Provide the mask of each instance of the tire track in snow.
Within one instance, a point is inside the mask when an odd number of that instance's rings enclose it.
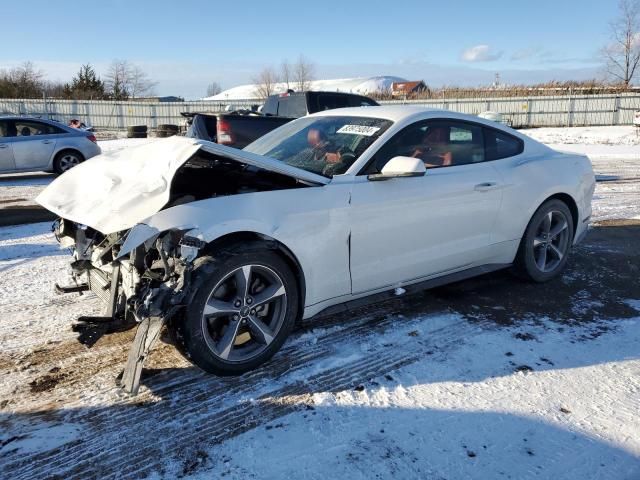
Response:
[[[191,364],[170,346],[161,344],[152,351],[145,373],[158,366],[175,367],[167,372],[159,372],[151,378],[143,379],[143,383],[153,390],[153,396],[143,389],[137,400],[147,400],[170,393],[175,396],[181,393],[179,389],[183,386],[192,394],[192,385],[205,382],[208,389],[227,389],[250,382],[255,384],[261,379],[273,380],[289,368],[296,368],[323,355],[327,355],[326,346],[353,336],[367,333],[373,329],[381,330],[392,321],[398,320],[390,315],[396,310],[419,312],[424,315],[443,308],[432,300],[427,303],[413,297],[411,306],[405,305],[408,296],[359,309],[357,320],[352,320],[353,313],[322,317],[304,323],[292,335],[281,351],[271,363],[240,378],[219,378],[208,375],[195,368],[187,369]],[[40,378],[53,367],[62,368],[65,377],[59,382],[59,386],[72,387],[77,391],[88,392],[99,390],[104,397],[104,382],[97,382],[93,375],[101,373],[109,386],[126,361],[127,352],[133,337],[133,331],[106,335],[92,348],[88,349],[74,340],[52,345],[38,345],[30,352],[19,356],[13,355],[19,368],[32,364],[40,368]],[[84,405],[91,400],[91,395],[84,394],[81,402],[69,401],[69,391],[62,392],[57,389],[48,392],[46,400],[37,395],[21,401],[20,410],[37,411],[44,400],[47,405],[54,399],[68,408]],[[301,350],[297,343],[311,332],[318,342]],[[111,393],[114,404],[131,403]],[[34,379],[33,375],[22,383],[27,384]]]
[[[333,355],[340,350],[340,341],[344,345],[358,337],[381,331],[399,321],[398,317],[386,315],[381,319],[377,317],[364,317],[355,324],[347,325],[337,331],[330,329],[318,337],[314,345],[299,344],[293,339],[294,345],[285,348],[270,362],[263,367],[240,377],[221,378],[209,375],[195,368],[172,370],[162,378],[152,378],[152,382],[143,382],[153,393],[147,390],[133,400],[128,397],[119,397],[114,393],[117,389],[112,389],[114,407],[126,407],[134,403],[153,402],[155,397],[166,395],[172,398],[180,398],[185,396],[195,401],[203,401],[212,396],[219,396],[223,399],[235,395],[251,395],[264,381],[273,382],[285,373],[289,375],[306,367],[311,363]],[[134,410],[122,414],[119,418],[119,423],[128,422],[145,421],[150,412]],[[91,395],[78,402],[68,402],[68,392],[60,392],[60,396],[57,400],[68,408],[76,407],[80,408],[88,403],[92,405]],[[68,422],[83,421],[84,412],[71,410],[64,419]],[[108,422],[109,412],[100,411],[95,413],[92,420],[98,423]],[[33,414],[32,419],[39,419],[46,422],[50,415],[50,411]],[[49,404],[56,399],[56,395],[48,395],[45,403]],[[102,431],[103,436],[117,431],[119,427],[115,425],[112,431]],[[88,367],[82,363],[78,367],[84,372]],[[100,366],[105,367],[104,359],[98,359]],[[94,384],[86,387],[101,390]],[[339,321],[339,317],[329,321],[332,323]],[[188,408],[181,411],[185,414],[190,413]],[[81,385],[76,384],[74,389],[81,389]],[[150,403],[149,408],[153,408],[154,404]],[[98,390],[97,394],[105,393]]]
[[[332,343],[334,347],[313,359],[318,350],[306,353],[305,345],[299,346],[298,369],[284,362],[286,370],[274,389],[259,387],[257,398],[253,399],[257,384],[250,378],[235,378],[236,387],[223,383],[216,392],[206,390],[215,380],[201,382],[197,376],[189,380],[196,385],[183,385],[182,389],[170,398],[153,404],[136,407],[132,405],[109,406],[97,411],[89,409],[69,415],[60,412],[60,421],[86,425],[87,433],[84,438],[53,450],[26,458],[16,452],[6,464],[5,472],[13,474],[13,478],[47,477],[55,474],[70,478],[133,478],[152,471],[157,464],[148,460],[159,455],[173,457],[178,443],[183,451],[195,450],[204,442],[212,445],[293,411],[300,406],[300,399],[317,392],[342,390],[423,358],[427,351],[437,349],[441,351],[461,343],[466,336],[480,330],[480,326],[473,326],[465,321],[458,321],[429,333],[428,339],[409,342],[414,348],[405,349],[405,344],[400,348],[392,342],[378,345],[370,351],[334,368],[331,362],[323,367],[315,362],[327,360],[347,342],[353,346],[354,342],[370,342],[379,337],[379,331],[353,337],[353,332],[347,332],[345,339],[337,344],[335,336],[327,335],[323,343]],[[405,331],[413,323],[395,319],[385,323],[388,333],[398,329],[399,321]],[[142,442],[144,437],[157,439],[158,445],[149,445]],[[269,366],[256,372],[263,373],[273,367]]]

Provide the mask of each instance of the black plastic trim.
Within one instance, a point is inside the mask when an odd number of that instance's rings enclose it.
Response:
[[[510,267],[512,264],[487,264],[434,278],[422,281],[414,284],[401,286],[406,292],[404,295],[449,284]],[[365,306],[371,304],[399,297],[394,293],[395,288],[388,290],[327,307],[312,317],[313,318],[326,316],[341,313]]]

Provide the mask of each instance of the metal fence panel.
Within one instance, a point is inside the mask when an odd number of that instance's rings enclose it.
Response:
[[[633,112],[640,109],[640,94],[635,93],[615,94],[481,98],[445,98],[418,100],[399,100],[381,101],[380,104],[406,104],[421,105],[475,115],[488,110],[500,112],[514,127],[613,125],[630,125],[633,121]],[[74,117],[99,129],[112,130],[121,130],[130,125],[147,125],[151,130],[162,124],[181,124],[185,121],[180,112],[223,112],[230,104],[235,108],[247,108],[257,103],[255,99],[226,101],[152,102],[84,101],[39,99],[0,99],[0,115],[28,115],[43,118],[50,118],[66,123]]]
[[[640,95],[636,93],[617,94],[580,95],[487,98],[408,100],[383,101],[382,104],[412,104],[445,109],[475,115],[489,110],[499,112],[515,127],[625,125],[633,124],[633,112],[640,109]]]

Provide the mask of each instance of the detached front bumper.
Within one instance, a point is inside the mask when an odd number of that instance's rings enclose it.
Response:
[[[87,281],[89,289],[104,303],[108,304],[110,298],[111,280],[104,271],[94,268],[90,268],[87,272]]]
[[[120,384],[127,393],[137,394],[141,370],[144,359],[158,337],[163,325],[177,314],[186,304],[190,290],[193,262],[203,244],[199,239],[186,236],[184,230],[172,230],[159,233],[121,254],[124,245],[129,239],[131,231],[105,235],[80,225],[60,220],[54,224],[54,232],[61,244],[72,249],[74,260],[71,265],[76,286],[65,289],[69,292],[82,288],[93,292],[105,306],[104,317],[80,317],[73,329],[81,333],[79,339],[89,346],[93,345],[102,335],[138,326],[137,331]]]

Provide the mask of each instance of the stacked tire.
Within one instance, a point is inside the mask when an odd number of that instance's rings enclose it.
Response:
[[[161,124],[157,126],[156,136],[161,138],[170,137],[179,134],[179,126],[171,124]]]
[[[146,125],[142,125],[140,126],[128,126],[127,129],[127,138],[147,138],[147,127]]]

